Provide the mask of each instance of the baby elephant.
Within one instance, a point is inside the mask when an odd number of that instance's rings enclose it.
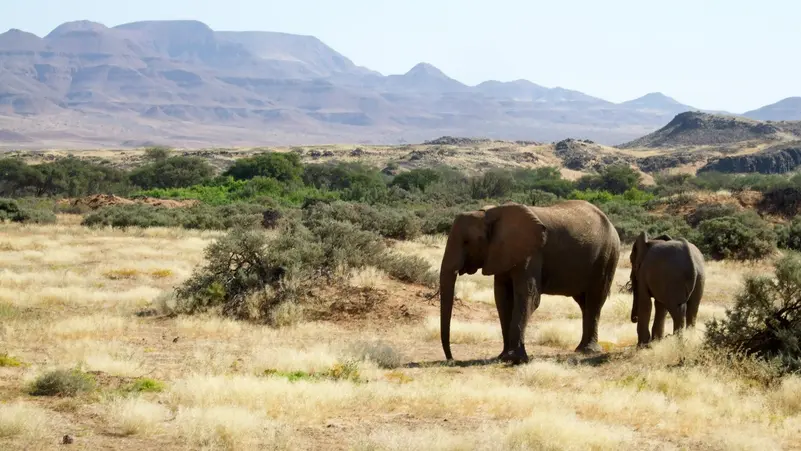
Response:
[[[696,246],[682,238],[675,240],[665,234],[649,240],[647,233],[643,231],[638,237],[630,254],[633,297],[631,316],[632,323],[637,323],[638,346],[647,345],[652,339],[662,339],[664,332],[664,323],[667,311],[672,315],[674,334],[680,334],[686,323],[687,327],[694,327],[704,288],[704,258]],[[652,331],[649,336],[648,325],[650,320],[652,303],[651,298],[655,301],[655,315]]]

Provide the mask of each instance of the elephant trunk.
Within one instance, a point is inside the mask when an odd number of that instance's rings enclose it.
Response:
[[[633,270],[630,278],[631,282],[632,292],[632,298],[631,319],[631,323],[638,323],[638,310],[637,306],[638,296],[638,286],[636,278],[634,275]]]
[[[441,341],[445,356],[447,360],[452,360],[452,356],[450,346],[450,327],[454,298],[454,292],[456,277],[456,272],[443,269],[440,274],[440,284],[441,322],[440,326],[441,330]]]

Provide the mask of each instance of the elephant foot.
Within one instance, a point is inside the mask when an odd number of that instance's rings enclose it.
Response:
[[[513,365],[523,364],[529,362],[529,358],[525,350],[511,350],[506,352],[499,356],[499,360],[506,363],[510,363]]]
[[[637,349],[646,349],[651,348],[651,343],[650,341],[648,342],[638,342],[637,347]]]
[[[600,353],[604,351],[603,350],[597,341],[595,341],[585,344],[580,344],[575,350],[575,352],[586,354]]]

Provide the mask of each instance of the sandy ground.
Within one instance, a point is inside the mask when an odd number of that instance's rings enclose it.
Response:
[[[731,367],[678,365],[680,355],[700,353],[698,332],[681,343],[671,337],[651,349],[635,352],[636,329],[629,321],[630,295],[615,292],[604,307],[599,338],[609,353],[591,359],[572,352],[580,337],[580,312],[571,298],[546,296],[533,318],[526,343],[533,362],[516,368],[485,361],[501,351],[500,330],[492,301],[491,278],[478,275],[459,278],[452,339],[456,364],[445,366],[439,340],[438,303],[426,300],[422,289],[400,286],[371,269],[353,275],[353,284],[378,286],[390,292],[388,303],[414,311],[408,321],[364,320],[302,323],[278,329],[208,316],[183,317],[137,316],[137,312],[165,304],[173,287],[188,277],[217,233],[164,229],[116,231],[82,229],[71,216],[62,216],[57,226],[0,225],[0,352],[21,365],[0,367],[0,449],[327,449],[421,449],[430,450],[505,449],[579,450],[658,449],[747,450],[799,449],[801,441],[801,378],[787,377],[778,389],[768,391]],[[745,274],[770,271],[768,262],[752,265],[707,262],[709,281],[700,312],[701,333],[704,321],[723,315]],[[97,389],[74,397],[35,397],[26,393],[30,382],[48,370],[78,366],[96,376]],[[445,240],[429,237],[397,245],[400,250],[422,256],[437,267]],[[287,377],[293,372],[319,374],[349,367],[354,379]],[[135,392],[125,389],[145,377],[164,386],[160,391]],[[615,286],[628,277],[628,249],[623,249]],[[64,434],[74,437],[72,445],[60,445]]]

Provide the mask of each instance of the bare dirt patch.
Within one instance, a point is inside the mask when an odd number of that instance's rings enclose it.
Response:
[[[154,206],[169,208],[184,208],[193,206],[201,203],[196,200],[180,200],[161,199],[149,197],[143,197],[131,199],[110,194],[97,194],[81,198],[71,198],[59,200],[59,204],[68,205],[75,207],[85,207],[93,210],[107,206],[118,205],[143,204]]]

